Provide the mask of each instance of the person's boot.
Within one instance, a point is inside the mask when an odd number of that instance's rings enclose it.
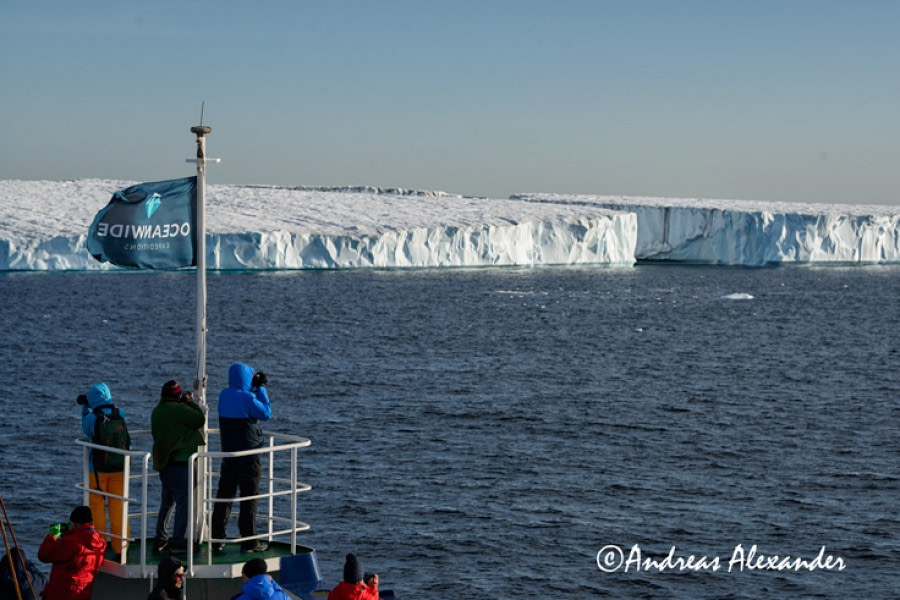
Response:
[[[268,548],[268,543],[264,541],[260,540],[255,541],[244,546],[242,544],[241,551],[242,553],[263,552]]]

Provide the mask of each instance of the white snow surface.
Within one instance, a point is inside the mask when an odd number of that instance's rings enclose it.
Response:
[[[211,269],[307,269],[586,264],[613,266],[633,266],[637,231],[635,215],[577,203],[538,203],[470,198],[435,192],[369,188],[287,188],[256,186],[206,185],[207,267]],[[61,181],[0,180],[0,270],[98,270],[119,268],[92,259],[85,246],[89,225],[114,192],[138,182],[88,179]]]
[[[804,204],[744,201],[580,195],[544,194],[516,194],[512,198],[528,202],[590,206],[631,213],[637,216],[638,233],[635,255],[638,260],[674,261],[705,264],[759,266],[794,263],[871,264],[900,263],[900,206]]]

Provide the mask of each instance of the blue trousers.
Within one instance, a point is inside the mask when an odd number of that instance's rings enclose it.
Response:
[[[167,526],[173,506],[175,507],[173,535],[171,537],[173,544],[186,544],[186,536],[188,512],[188,464],[173,464],[162,469],[159,473],[159,478],[162,484],[161,502],[156,527],[156,537],[161,540],[168,539]]]

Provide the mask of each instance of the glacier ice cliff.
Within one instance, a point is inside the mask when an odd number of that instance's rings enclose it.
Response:
[[[289,188],[210,185],[207,189],[207,267],[212,270],[442,267],[561,265],[633,266],[637,231],[635,215],[589,206],[482,199],[391,188]],[[118,268],[94,260],[86,250],[86,232],[95,213],[106,204],[113,192],[133,183],[107,180],[75,180],[71,181],[0,181],[0,270],[105,270]]]
[[[742,201],[547,194],[518,194],[506,200],[463,197],[442,192],[426,192],[396,188],[352,187],[337,188],[210,185],[207,189],[207,262],[209,269],[308,269],[566,265],[631,266],[638,260],[725,265],[762,266],[792,263],[869,264],[900,263],[900,207],[749,202]],[[62,181],[0,181],[0,270],[104,270],[117,268],[94,260],[85,248],[88,225],[114,192],[135,182],[89,179]]]
[[[535,203],[564,203],[598,207],[636,214],[638,227],[635,255],[638,260],[674,261],[702,264],[760,266],[790,263],[875,264],[900,263],[900,206],[819,205],[725,200],[697,200],[633,197],[544,194],[516,194],[511,199]]]
[[[607,217],[589,217],[491,224],[444,225],[349,235],[335,235],[288,231],[212,234],[208,236],[208,267],[212,269],[329,269],[378,267],[383,268],[468,266],[559,265],[590,264],[628,267],[634,263],[633,251],[636,234],[634,215],[614,214]]]

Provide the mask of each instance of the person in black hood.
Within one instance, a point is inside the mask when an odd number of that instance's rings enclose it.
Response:
[[[47,578],[34,563],[26,558],[24,553],[17,547],[13,547],[0,561],[0,599],[17,598],[16,590],[17,586],[23,600],[37,600],[42,594]],[[13,564],[15,573],[13,575]]]
[[[177,559],[171,556],[166,556],[160,562],[158,566],[158,578],[155,586],[147,598],[147,600],[181,600],[183,597],[183,587],[185,575],[185,568],[183,563]]]

